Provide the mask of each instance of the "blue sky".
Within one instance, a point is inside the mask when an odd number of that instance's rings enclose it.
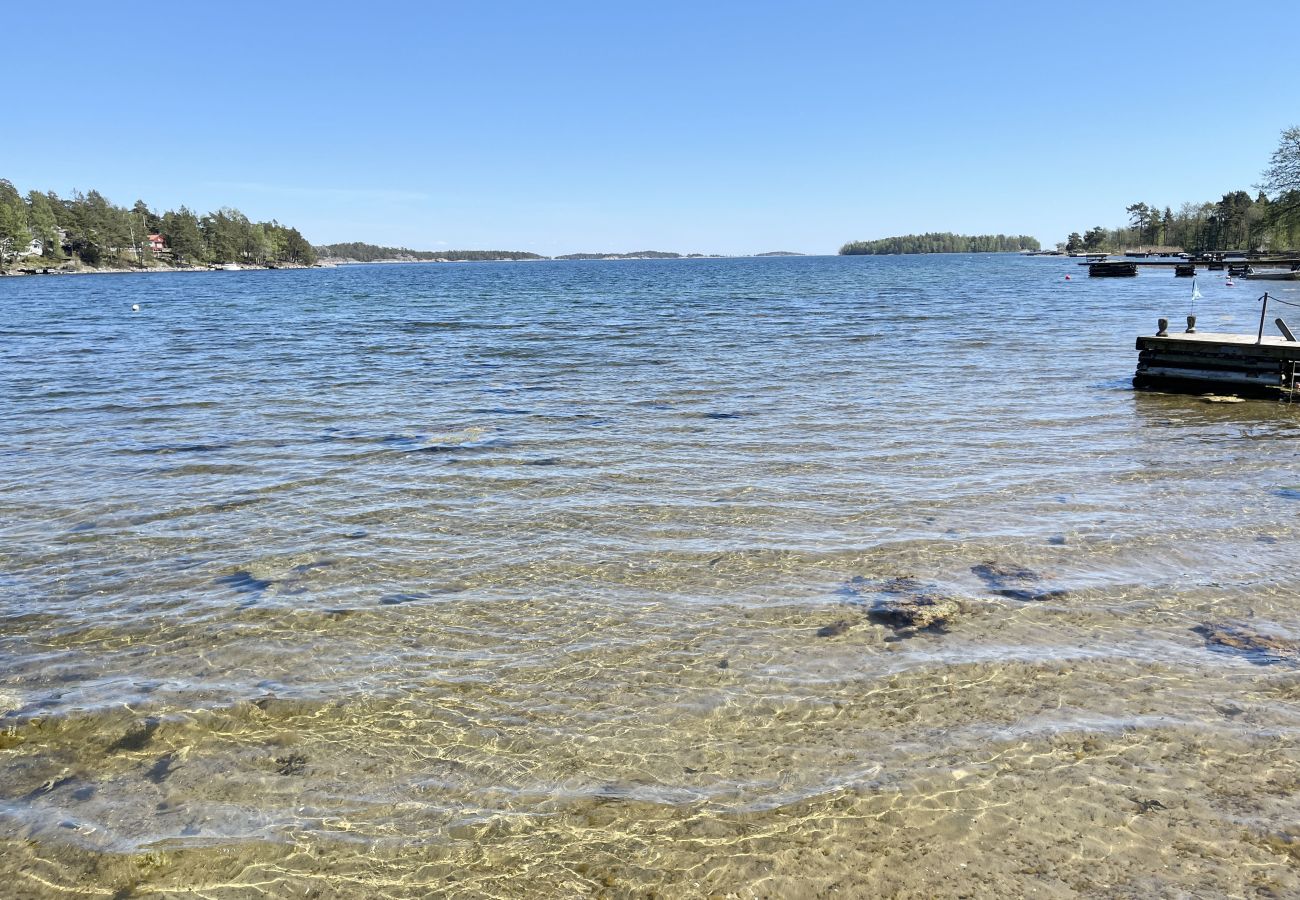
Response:
[[[1091,225],[1122,223],[1125,205],[1139,200],[1175,207],[1255,184],[1284,127],[1300,124],[1300,73],[1284,40],[1268,53],[1266,36],[1300,34],[1300,4],[920,3],[652,3],[262,3],[136,5],[130,13],[116,4],[19,5],[3,17],[8,86],[24,100],[0,118],[0,175],[27,189],[98,189],[119,204],[142,198],[157,208],[237,206],[251,217],[295,224],[315,243],[356,240],[416,247],[525,249],[547,254],[589,250],[745,253],[779,249],[833,253],[843,241],[930,230],[1029,233],[1050,244]]]

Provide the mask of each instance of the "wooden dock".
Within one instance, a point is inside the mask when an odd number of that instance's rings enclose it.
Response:
[[[1175,257],[1163,258],[1133,258],[1115,259],[1114,262],[1126,262],[1137,266],[1162,268],[1183,265],[1192,265],[1198,268],[1224,269],[1228,266],[1250,265],[1256,268],[1289,268],[1300,265],[1300,257],[1289,256],[1285,257],[1259,258],[1232,257],[1212,260],[1202,259],[1187,259]],[[1078,262],[1078,265],[1090,265],[1088,260]]]
[[[1182,393],[1229,393],[1245,396],[1300,400],[1300,387],[1296,376],[1300,368],[1300,342],[1283,337],[1222,333],[1167,333],[1167,320],[1161,320],[1158,335],[1138,337],[1136,343],[1139,359],[1133,382],[1135,388]],[[1285,323],[1277,326],[1286,333]]]
[[[1088,264],[1088,273],[1090,277],[1132,277],[1137,275],[1137,265],[1130,261],[1108,261]]]

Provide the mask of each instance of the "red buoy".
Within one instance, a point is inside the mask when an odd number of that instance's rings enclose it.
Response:
[[[1071,276],[1068,275],[1068,273],[1065,277],[1065,280],[1071,280]]]

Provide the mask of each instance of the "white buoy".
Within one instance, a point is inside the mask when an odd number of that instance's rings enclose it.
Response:
[[[132,307],[132,311],[134,312],[138,312],[140,308],[139,304],[133,304]]]

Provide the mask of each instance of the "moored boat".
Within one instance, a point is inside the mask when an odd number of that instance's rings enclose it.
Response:
[[[1245,274],[1245,278],[1251,280],[1299,281],[1300,281],[1300,270],[1291,270],[1250,271]]]

